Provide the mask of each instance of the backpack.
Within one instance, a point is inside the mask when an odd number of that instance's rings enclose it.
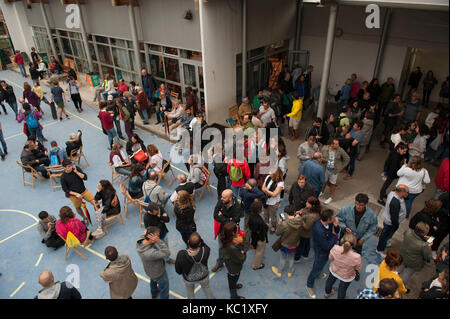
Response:
[[[59,158],[60,157],[56,154],[51,154],[50,157],[50,166],[59,165],[61,164]]]
[[[207,267],[201,262],[203,258],[204,254],[204,249],[202,246],[202,255],[198,263],[195,261],[194,257],[191,256],[194,262],[189,272],[186,276],[186,280],[189,282],[194,282],[199,281],[205,278],[209,275],[209,271]]]
[[[230,169],[230,177],[231,181],[236,182],[240,181],[244,176],[241,167],[240,167],[235,166],[232,162]]]
[[[164,169],[164,173],[168,173],[170,169],[170,165],[169,165]],[[167,160],[163,159],[162,164],[162,168],[165,168],[163,167],[167,164]]]
[[[34,115],[34,111],[31,111],[26,117],[26,121],[28,128],[36,128],[40,125],[39,124]]]

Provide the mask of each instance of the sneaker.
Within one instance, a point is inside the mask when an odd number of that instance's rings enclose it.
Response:
[[[60,121],[64,120],[62,119],[64,118],[60,117]]]
[[[385,177],[384,175],[382,178],[383,181],[386,181],[387,179],[386,175]]]
[[[324,293],[324,298],[326,298],[327,299],[335,293],[334,289],[332,289],[330,293],[331,294],[328,294]]]
[[[2,155],[1,158],[2,161],[5,161],[5,155]]]
[[[293,267],[292,271],[287,273],[288,278],[291,278],[295,270]]]
[[[327,276],[327,274],[323,273],[321,273],[315,278],[320,279],[325,279]]]
[[[437,257],[437,252],[436,251],[432,251],[432,258],[434,261]]]
[[[239,283],[236,285],[236,289],[241,289],[243,286],[243,284]]]
[[[44,136],[43,139],[43,141],[46,142],[48,141],[48,138],[47,140]]]
[[[348,175],[344,177],[344,180],[349,180],[353,177],[349,175]]]
[[[294,259],[294,264],[296,264],[300,263],[300,259]]]
[[[316,295],[314,289],[312,288],[310,288],[306,286],[306,289],[310,297],[310,298],[315,299],[316,299]]]
[[[70,116],[66,115],[66,119],[69,119],[69,117]]]
[[[158,125],[162,122],[157,121],[159,122],[154,123],[154,125]]]
[[[385,206],[386,204],[384,200],[380,199],[377,200],[377,201],[380,205]]]
[[[321,191],[318,197],[321,197],[323,195],[323,191],[322,193]]]
[[[92,236],[96,239],[98,239],[104,237],[106,235],[104,231],[100,228],[97,229],[97,230],[92,233]]]
[[[282,278],[282,274],[278,272],[278,268],[274,266],[272,266],[272,271],[276,276],[280,278],[281,276]]]
[[[382,172],[380,175],[383,177],[385,177],[385,172]]]
[[[376,250],[376,253],[382,257],[384,259],[386,256],[387,255],[383,252]]]
[[[392,242],[390,241],[388,241],[387,245],[386,243],[386,248],[391,248],[392,246]]]
[[[333,198],[331,197],[329,197],[325,202],[324,200],[324,204],[328,205],[329,204],[332,202]]]
[[[224,266],[222,265],[215,265],[211,270],[212,272],[216,272],[222,268]]]
[[[301,257],[305,260],[309,260],[309,257],[305,257],[303,256]]]

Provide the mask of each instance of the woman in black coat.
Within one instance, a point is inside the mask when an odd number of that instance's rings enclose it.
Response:
[[[267,241],[268,243],[267,231],[268,233],[268,225],[264,221],[260,214],[263,212],[263,207],[262,203],[258,201],[259,202],[253,202],[250,207],[250,215],[248,224],[251,235],[250,243],[255,250],[255,254],[252,262],[252,266],[253,270],[256,270],[264,268],[264,263],[262,263]]]
[[[180,233],[183,241],[187,244],[188,241],[191,234],[196,231],[195,216],[195,206],[192,195],[190,195],[186,190],[180,190],[178,193],[178,197],[175,203],[174,207],[174,211],[176,218],[176,228]]]
[[[219,156],[219,154],[215,154],[213,158],[214,167],[213,169],[214,173],[216,176],[218,181],[217,188],[218,200],[219,198],[220,200],[222,191],[226,189],[227,187],[227,175],[228,177],[227,168],[228,164],[225,160],[224,155],[225,153],[223,149],[222,152],[222,157]]]
[[[102,207],[96,211],[96,219],[98,227],[96,231],[94,231],[92,235],[97,239],[102,237],[105,235],[104,230],[104,220],[105,218],[119,214],[121,210],[119,200],[115,190],[111,183],[107,180],[101,180],[97,186],[97,192],[95,196],[95,201],[97,202],[102,201]]]

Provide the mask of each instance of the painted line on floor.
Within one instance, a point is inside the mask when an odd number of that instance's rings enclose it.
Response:
[[[91,244],[90,244],[86,247],[86,251],[87,250],[93,254],[103,259],[103,260],[107,260],[105,256],[90,248]],[[140,274],[135,272],[136,276],[140,279],[148,283],[150,283],[150,279]],[[170,290],[169,289],[169,294],[179,299],[186,299],[186,298]]]
[[[4,140],[7,140],[20,136],[25,134],[22,132],[17,134],[4,138],[6,139]],[[44,129],[45,128],[47,127],[58,123],[57,121],[54,121],[50,122],[44,125],[42,125]]]
[[[14,297],[20,289],[22,289],[26,282],[22,282],[19,286],[10,296],[10,298]]]
[[[12,238],[29,229],[37,225],[38,223],[38,219],[34,216],[29,213],[20,210],[8,209],[0,209],[0,212],[14,212],[18,213],[23,214],[32,218],[35,220],[35,223],[27,227],[4,239],[0,240],[0,244],[1,244]]]
[[[41,253],[35,265],[35,267],[38,267],[39,263],[40,263],[43,256],[43,253]]]
[[[195,294],[201,289],[201,285],[197,286],[197,288],[195,288],[194,293]],[[217,272],[213,272],[209,277],[209,281],[210,280],[215,276]]]

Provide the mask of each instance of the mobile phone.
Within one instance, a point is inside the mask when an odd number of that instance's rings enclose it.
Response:
[[[427,241],[430,245],[432,242],[433,242],[435,238],[432,236],[431,235]]]
[[[286,217],[284,213],[280,213],[279,215],[282,220],[285,220],[286,218]]]

